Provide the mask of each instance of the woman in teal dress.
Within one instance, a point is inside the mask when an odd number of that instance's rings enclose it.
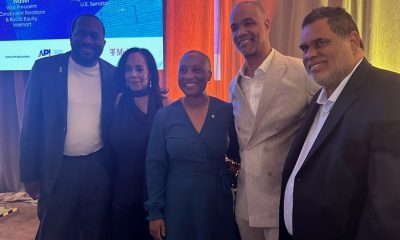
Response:
[[[150,231],[155,239],[160,239],[164,236],[169,240],[235,240],[237,235],[233,212],[233,199],[231,190],[232,178],[225,164],[225,155],[238,161],[239,152],[236,134],[234,129],[232,108],[231,104],[222,101],[216,98],[207,96],[205,90],[207,83],[211,78],[210,63],[206,55],[198,51],[191,51],[183,55],[179,65],[179,85],[185,96],[169,106],[159,110],[156,115],[151,133],[146,161],[146,169],[148,192],[148,200],[145,205],[150,215],[148,215]]]

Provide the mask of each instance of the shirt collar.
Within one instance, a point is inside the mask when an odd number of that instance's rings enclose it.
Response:
[[[337,99],[340,95],[344,88],[347,84],[352,75],[363,59],[361,59],[356,65],[353,69],[342,81],[334,91],[330,97],[328,99],[328,95],[326,90],[323,86],[316,102],[321,105],[324,105],[325,110],[329,112],[333,106]]]
[[[265,74],[272,61],[273,55],[274,57],[275,49],[272,49],[270,53],[264,60],[256,70],[254,75]],[[239,71],[239,75],[243,78],[248,77],[244,74],[246,69],[246,64],[243,64],[240,70]]]

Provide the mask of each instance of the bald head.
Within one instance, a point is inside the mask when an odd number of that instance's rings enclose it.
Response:
[[[184,59],[190,55],[195,55],[199,57],[202,63],[204,63],[207,71],[211,71],[211,64],[210,60],[208,56],[202,52],[198,50],[191,50],[187,52],[182,56],[182,57],[180,61],[180,65],[184,60]]]
[[[232,20],[232,14],[233,16],[234,12],[238,11],[238,9],[245,7],[249,7],[255,10],[255,11],[258,15],[259,18],[260,16],[263,20],[267,19],[267,16],[263,7],[259,2],[253,1],[243,1],[238,3],[233,7],[230,17]]]

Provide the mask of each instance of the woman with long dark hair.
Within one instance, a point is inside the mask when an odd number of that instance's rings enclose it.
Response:
[[[129,48],[121,57],[116,70],[116,81],[121,91],[116,100],[116,108],[111,133],[111,143],[116,156],[116,162],[114,180],[113,217],[113,239],[136,239],[141,240],[152,239],[148,230],[148,223],[146,220],[146,213],[143,205],[147,195],[145,184],[145,163],[148,140],[150,131],[156,111],[164,105],[159,84],[159,77],[155,60],[151,53],[147,49],[139,48]]]

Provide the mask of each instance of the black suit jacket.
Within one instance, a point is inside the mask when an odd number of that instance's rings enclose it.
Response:
[[[343,240],[358,239],[362,240],[395,239],[400,239],[400,75],[373,67],[364,59],[353,74],[337,100],[308,155],[303,165],[296,176],[293,197],[293,239],[287,232],[283,218],[283,199],[287,182],[295,165],[305,139],[319,107],[316,103],[319,93],[314,97],[308,112],[288,155],[283,171],[280,213],[280,239],[311,240]]]
[[[37,60],[34,65],[30,74],[25,93],[24,116],[21,134],[20,147],[20,156],[21,178],[22,182],[27,182],[40,181],[42,192],[49,193],[53,190],[56,181],[59,174],[64,150],[64,146],[67,129],[67,108],[68,100],[67,85],[68,63],[70,52],[67,53]],[[114,67],[106,61],[99,59],[101,78],[101,125],[102,137],[104,148],[108,151],[109,131],[112,117],[115,95],[113,80]]]

